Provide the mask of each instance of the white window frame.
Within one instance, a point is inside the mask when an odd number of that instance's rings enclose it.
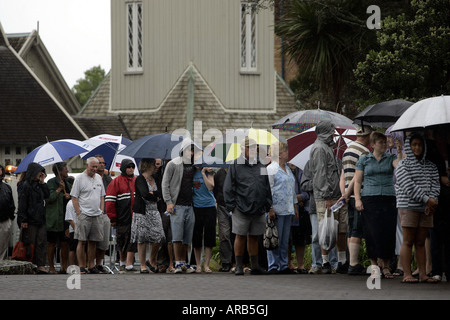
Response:
[[[143,72],[143,5],[143,1],[136,1],[134,2],[126,2],[126,28],[127,40],[126,45],[127,51],[126,58],[127,72]],[[131,40],[130,37],[130,25],[132,29],[131,32]],[[131,18],[129,13],[131,8]],[[140,9],[140,17],[139,14],[139,7]]]
[[[257,72],[257,54],[258,56],[257,47],[257,7],[256,2],[249,0],[251,1],[241,1],[240,10],[240,71],[245,73],[246,72]],[[243,13],[243,9],[247,10],[244,17]],[[252,30],[252,26],[254,26],[254,30]],[[242,20],[245,18],[245,21]]]

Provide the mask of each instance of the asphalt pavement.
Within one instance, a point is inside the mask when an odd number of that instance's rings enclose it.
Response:
[[[225,273],[215,272],[211,274],[141,274],[137,272],[128,272],[124,274],[40,275],[0,275],[0,300],[7,300],[117,300],[188,300],[205,301],[224,300],[231,301],[250,300],[254,301],[299,300],[450,300],[450,283],[445,281],[437,284],[418,283],[414,284],[403,284],[400,277],[392,279],[371,279],[367,276],[350,276],[341,274],[321,275],[256,275],[246,274],[242,276],[237,276],[231,273]]]

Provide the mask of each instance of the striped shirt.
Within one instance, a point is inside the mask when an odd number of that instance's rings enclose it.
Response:
[[[356,164],[360,157],[369,153],[369,149],[359,142],[357,141],[352,141],[348,146],[346,150],[343,155],[342,161],[344,173],[345,187],[346,191],[354,176]]]
[[[422,160],[418,161],[415,157],[410,146],[410,135],[405,142],[405,150],[406,158],[400,161],[397,167],[396,173],[397,181],[396,187],[397,205],[398,208],[406,208],[418,210],[424,210],[427,202],[429,198],[433,198],[437,200],[440,193],[440,183],[438,170],[435,164],[425,158],[426,152],[426,145],[424,141],[424,152]]]

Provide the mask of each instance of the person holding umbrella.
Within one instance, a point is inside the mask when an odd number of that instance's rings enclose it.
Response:
[[[49,273],[56,273],[54,265],[54,260],[56,247],[56,243],[60,243],[61,268],[59,272],[61,273],[65,273],[68,266],[69,248],[69,231],[68,233],[69,224],[65,220],[66,205],[71,200],[70,193],[72,186],[68,180],[68,170],[66,162],[59,162],[53,165],[52,170],[55,175],[56,176],[47,182],[50,192],[50,197],[46,199],[47,203],[46,210],[46,223],[48,247],[48,251]]]
[[[190,273],[195,272],[186,262],[187,256],[187,248],[192,242],[195,219],[193,208],[193,191],[194,163],[196,159],[200,154],[201,149],[190,138],[184,138],[181,144],[181,148],[180,155],[168,162],[163,176],[162,185],[162,192],[163,198],[167,205],[167,211],[170,215],[171,228],[172,232],[172,240],[175,259],[175,273],[179,273],[186,272]]]

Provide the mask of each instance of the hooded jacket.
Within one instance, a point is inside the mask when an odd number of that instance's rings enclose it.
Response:
[[[310,152],[310,165],[309,163],[313,184],[313,191],[315,200],[333,200],[338,199],[341,195],[339,184],[340,178],[340,173],[342,166],[341,161],[334,156],[333,147],[334,143],[333,138],[335,127],[333,123],[329,121],[321,121],[317,124],[316,129],[317,138],[314,143]]]
[[[126,176],[126,168],[133,162],[129,159],[124,159],[122,162],[120,167],[121,175],[113,180],[108,186],[105,198],[106,208],[106,212],[111,222],[120,225],[126,225],[131,224],[132,220],[133,209],[135,194],[135,184],[136,176]]]
[[[195,148],[195,153],[202,150],[195,142],[188,138],[182,140],[180,151],[180,155],[168,162],[166,167],[164,173],[162,181],[162,195],[164,200],[167,205],[172,204],[176,204],[180,189],[183,176],[183,169],[184,171],[183,163],[182,152],[193,144]],[[194,161],[196,160],[194,154]]]
[[[397,206],[399,208],[408,208],[414,210],[423,211],[429,198],[433,198],[437,200],[440,193],[440,183],[438,171],[436,165],[430,161],[426,159],[427,146],[423,137],[416,135],[409,135],[406,140],[404,147],[406,158],[402,159],[397,166],[396,173],[397,182],[396,186]],[[419,161],[411,150],[410,142],[412,137],[422,139],[424,150],[421,158]]]
[[[40,225],[45,224],[46,216],[45,206],[46,204],[45,199],[50,196],[50,192],[46,183],[42,184],[37,180],[33,179],[41,172],[46,172],[43,166],[33,162],[28,165],[25,180],[22,186],[18,201],[18,215],[17,222],[20,228],[21,223],[27,223],[33,225]]]

